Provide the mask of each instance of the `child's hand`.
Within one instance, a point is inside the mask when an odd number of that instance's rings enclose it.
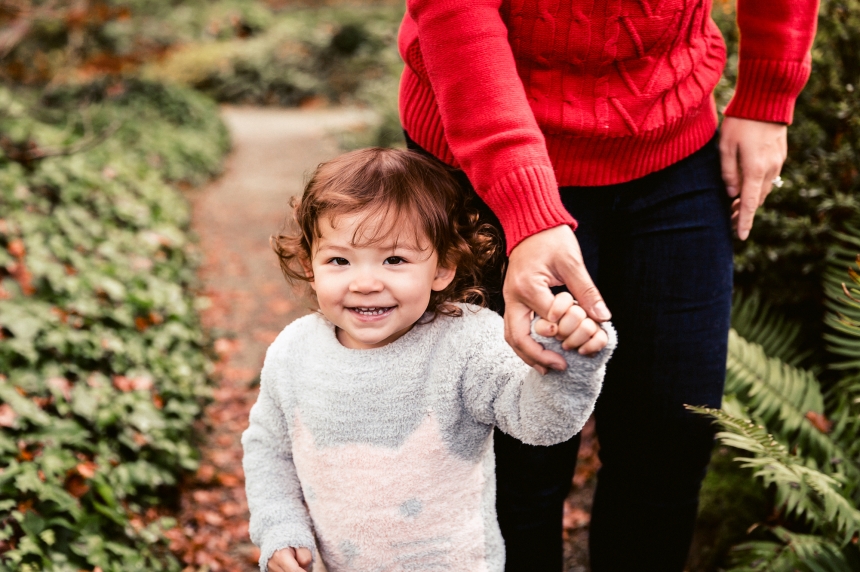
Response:
[[[602,350],[608,342],[607,334],[592,319],[588,318],[584,310],[576,304],[571,294],[567,292],[556,294],[546,319],[541,318],[536,322],[534,327],[537,334],[546,337],[553,337],[562,342],[563,349],[568,350],[576,349],[580,355],[590,355]]]
[[[309,571],[312,560],[312,556],[311,551],[306,548],[284,548],[275,552],[268,562],[268,570],[271,572],[304,572]]]

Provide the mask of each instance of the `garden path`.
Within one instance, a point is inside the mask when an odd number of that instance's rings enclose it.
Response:
[[[202,254],[201,280],[209,306],[201,312],[205,327],[212,333],[219,358],[215,368],[218,385],[197,434],[203,435],[201,468],[182,488],[180,527],[172,533],[173,548],[185,558],[187,572],[199,570],[253,572],[259,553],[248,539],[247,524],[248,518],[241,461],[240,435],[247,426],[248,413],[257,396],[256,384],[266,348],[285,325],[305,312],[290,296],[267,238],[283,225],[289,197],[302,191],[304,177],[319,163],[340,153],[335,132],[359,128],[373,118],[369,113],[354,109],[316,109],[306,110],[224,107],[221,113],[232,135],[233,149],[222,177],[205,187],[188,192],[193,210],[193,229],[197,233]],[[567,572],[586,572],[585,542],[595,462],[593,445],[584,447],[574,490],[565,511]]]
[[[194,232],[198,235],[202,258],[200,276],[209,306],[201,312],[204,325],[213,335],[219,359],[216,365],[217,385],[212,403],[207,409],[199,433],[204,435],[202,465],[193,479],[183,487],[180,535],[174,536],[174,547],[182,554],[190,570],[208,569],[240,572],[256,570],[258,552],[248,539],[247,524],[248,518],[241,461],[240,435],[247,426],[248,413],[257,395],[256,385],[266,348],[285,325],[305,312],[292,300],[267,239],[281,228],[287,213],[289,197],[302,191],[304,176],[319,163],[341,152],[332,132],[358,128],[373,118],[368,112],[349,108],[308,110],[224,107],[221,114],[231,133],[233,148],[221,177],[205,187],[187,193],[192,205]]]

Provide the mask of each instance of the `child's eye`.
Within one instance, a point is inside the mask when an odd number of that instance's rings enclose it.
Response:
[[[391,256],[387,258],[386,258],[384,262],[384,264],[393,265],[397,265],[402,264],[406,262],[405,259],[399,256]]]
[[[329,260],[328,263],[337,266],[344,266],[349,264],[348,260],[342,257],[334,257]]]

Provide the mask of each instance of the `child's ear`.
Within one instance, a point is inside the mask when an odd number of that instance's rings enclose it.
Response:
[[[451,283],[455,275],[456,271],[454,268],[449,268],[439,265],[437,265],[436,273],[431,286],[432,291],[442,291]]]
[[[313,290],[316,291],[315,283],[313,279],[313,273],[312,266],[310,260],[301,259],[301,265],[304,271],[305,275],[309,280],[310,285]]]

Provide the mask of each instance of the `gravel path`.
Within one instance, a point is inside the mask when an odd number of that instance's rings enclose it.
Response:
[[[201,425],[203,459],[198,473],[183,486],[181,519],[182,535],[175,538],[173,547],[184,557],[188,570],[253,572],[259,553],[247,538],[247,508],[241,464],[240,435],[247,425],[248,411],[256,398],[257,379],[267,346],[285,325],[306,312],[291,296],[267,239],[283,225],[290,197],[301,192],[306,175],[318,164],[340,153],[334,133],[359,128],[373,119],[367,112],[353,109],[308,110],[226,107],[221,112],[232,134],[233,148],[223,176],[206,187],[188,193],[193,207],[193,228],[199,237],[203,260],[200,276],[209,305],[202,313],[204,324],[215,337],[215,348],[220,357],[215,372],[219,384]],[[594,470],[593,447],[583,447],[580,475],[566,511],[566,568],[568,572],[586,572],[584,549]]]

